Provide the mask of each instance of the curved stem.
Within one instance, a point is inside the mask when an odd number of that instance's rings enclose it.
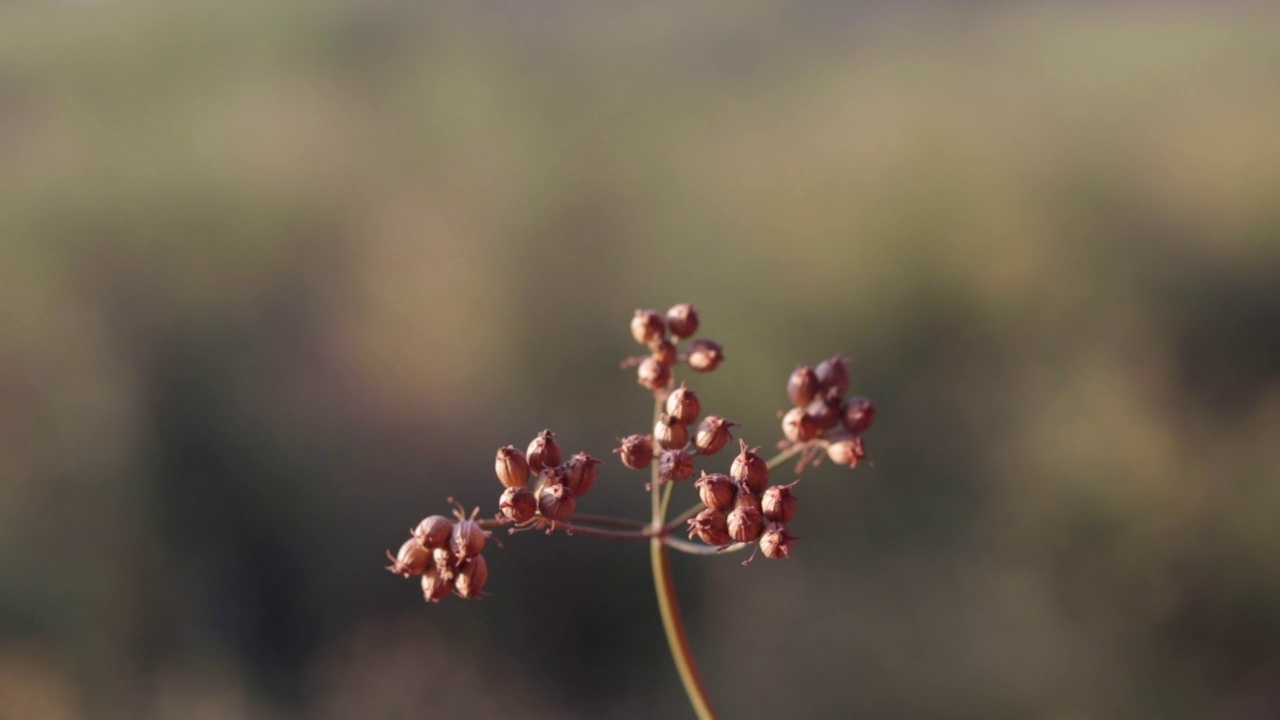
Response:
[[[724,546],[705,545],[667,536],[663,540],[664,544],[671,549],[691,555],[702,556],[713,556],[743,550],[751,545],[747,543],[736,543]]]

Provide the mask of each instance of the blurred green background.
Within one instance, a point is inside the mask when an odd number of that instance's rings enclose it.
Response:
[[[642,718],[690,716],[659,630],[644,546],[525,534],[489,552],[492,598],[425,606],[416,584],[385,573],[382,554],[451,495],[492,513],[500,487],[491,474],[493,449],[553,427],[564,446],[610,460],[582,510],[644,516],[643,480],[613,461],[614,437],[646,429],[650,400],[616,364],[634,349],[626,326],[633,309],[694,301],[729,361],[695,384],[707,407],[742,423],[748,441],[773,443],[789,370],[838,352],[853,355],[853,390],[877,399],[881,418],[867,438],[875,467],[815,469],[801,485],[795,558],[740,567],[735,558],[675,560],[694,645],[725,718],[1277,718],[1280,702],[1280,13],[1245,3],[987,3],[673,2],[116,2],[0,4],[0,718]]]

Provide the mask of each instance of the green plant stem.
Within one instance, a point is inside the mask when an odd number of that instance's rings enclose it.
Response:
[[[651,525],[650,552],[656,595],[665,633],[677,671],[698,720],[716,720],[716,715],[711,706],[689,643],[672,577],[667,542],[672,539],[664,537],[667,531],[664,527],[665,512],[670,500],[671,488],[669,484],[664,494],[659,484],[658,466],[656,462],[651,466],[651,503],[653,516]],[[662,410],[662,401],[655,401],[654,418],[655,424]]]

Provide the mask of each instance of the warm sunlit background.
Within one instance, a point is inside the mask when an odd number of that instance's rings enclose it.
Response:
[[[617,436],[645,430],[651,401],[616,364],[635,349],[626,326],[634,308],[694,301],[729,361],[696,385],[706,405],[741,423],[749,441],[773,443],[789,370],[838,352],[853,356],[853,390],[877,399],[881,418],[866,439],[876,466],[806,473],[791,562],[675,558],[688,623],[714,699],[727,718],[1266,719],[1280,716],[1280,13],[1247,3],[895,3],[250,1],[0,3],[0,719],[680,718],[690,716],[660,633],[644,546],[524,534],[489,552],[492,598],[424,605],[417,584],[385,573],[383,553],[451,495],[493,513],[500,488],[492,473],[493,450],[552,426],[566,449],[608,458],[605,475],[580,510],[645,516],[644,480],[608,455]]]

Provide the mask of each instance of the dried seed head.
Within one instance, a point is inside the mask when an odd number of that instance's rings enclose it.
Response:
[[[796,512],[798,500],[791,489],[795,484],[794,482],[786,485],[769,487],[763,495],[761,502],[763,514],[767,520],[785,523],[790,522]]]
[[[538,506],[540,514],[546,519],[554,521],[561,521],[571,516],[576,508],[576,501],[572,493],[566,485],[553,483],[542,488],[538,496]]]
[[[856,467],[859,461],[866,456],[863,440],[859,435],[851,439],[831,443],[827,448],[827,455],[834,464],[845,465],[851,468]]]
[[[547,467],[559,465],[562,459],[561,449],[554,439],[554,433],[548,429],[543,429],[529,445],[526,454],[528,464],[532,472],[537,472]]]
[[[422,574],[431,561],[431,551],[426,549],[413,537],[403,543],[396,556],[392,556],[388,550],[387,556],[393,563],[385,569],[395,573],[400,574],[405,577]]]
[[[814,370],[810,366],[801,365],[796,368],[788,379],[787,392],[794,406],[803,407],[812,401],[818,394],[820,384]]]
[[[503,486],[509,488],[517,487],[522,488],[527,487],[530,469],[524,453],[514,446],[508,444],[497,451],[495,462],[496,473]]]
[[[665,334],[665,325],[662,315],[653,310],[637,309],[631,321],[631,333],[638,344],[647,345]]]
[[[663,412],[654,427],[653,439],[660,448],[673,449],[683,448],[688,442],[688,428],[676,418]]]
[[[447,546],[453,526],[453,522],[449,518],[439,515],[433,515],[424,519],[412,531],[415,540],[425,548],[430,549]]]
[[[785,437],[792,442],[799,443],[807,442],[817,436],[818,428],[813,418],[806,413],[804,408],[793,408],[785,413],[782,420],[782,429]]]
[[[843,417],[843,421],[849,432],[855,435],[859,435],[871,427],[876,415],[875,405],[870,399],[863,397],[853,397],[848,400],[845,406]]]
[[[672,333],[679,338],[688,338],[697,331],[699,324],[699,316],[693,305],[689,303],[682,303],[674,306],[667,311],[666,322]]]
[[[568,481],[568,471],[566,466],[562,465],[545,468],[538,473],[534,486],[535,495],[551,485],[567,485]]]
[[[752,542],[759,538],[762,531],[764,522],[762,514],[757,510],[749,506],[739,506],[727,515],[727,527],[730,537],[736,542]]]
[[[823,395],[816,398],[805,406],[805,413],[812,418],[819,434],[835,428],[841,421],[843,409],[840,398],[836,396]]]
[[[483,550],[485,543],[491,532],[483,529],[475,520],[461,520],[454,524],[450,540],[450,549],[457,558],[464,559],[476,556]]]
[[[421,583],[425,599],[430,602],[438,602],[453,590],[453,576],[445,577],[435,565],[431,565],[423,572]]]
[[[815,372],[821,390],[830,392],[836,396],[842,396],[848,391],[849,381],[845,358],[838,355],[823,361],[816,366]]]
[[[740,482],[750,494],[757,495],[763,493],[769,482],[769,471],[766,463],[754,452],[760,448],[749,449],[744,440],[740,440],[740,452],[732,462],[729,474],[731,478]]]
[[[701,403],[695,392],[682,383],[680,387],[674,390],[667,398],[665,405],[667,414],[681,424],[688,425],[694,422],[701,414]]]
[[[760,538],[759,546],[763,554],[769,559],[783,559],[788,558],[793,544],[798,538],[791,534],[786,524],[779,522],[768,522]]]
[[[499,501],[499,508],[503,516],[514,523],[523,523],[532,519],[538,510],[537,500],[533,493],[526,488],[518,487],[508,487],[502,494]]]
[[[431,551],[432,563],[442,578],[446,580],[452,580],[455,575],[455,566],[458,561],[448,548],[437,548]]]
[[[667,366],[673,365],[677,361],[678,355],[675,343],[664,337],[655,340],[648,344],[652,358]]]
[[[599,474],[598,466],[601,462],[582,451],[572,456],[565,466],[566,474],[565,483],[575,497],[580,497],[586,494],[594,484]]]
[[[457,571],[457,575],[454,581],[454,592],[463,598],[471,599],[480,597],[488,578],[487,560],[482,555],[478,555],[461,563]]]
[[[619,440],[621,446],[612,452],[619,454],[621,460],[624,465],[633,469],[642,469],[648,467],[653,461],[653,445],[651,436],[635,434]]]
[[[696,339],[690,343],[688,351],[687,361],[690,368],[698,372],[710,372],[716,369],[724,358],[722,347],[717,342],[707,339]]]
[[[736,494],[733,503],[733,509],[743,508],[752,510],[763,515],[762,506],[762,502],[760,496],[741,490],[742,486],[740,482],[737,486],[739,490]]]
[[[637,383],[650,390],[657,391],[666,388],[671,379],[671,365],[663,362],[653,356],[642,359],[637,370]]]
[[[700,453],[704,455],[712,455],[722,450],[732,437],[730,429],[739,424],[715,415],[709,415],[699,424],[694,437],[694,443]]]
[[[659,458],[659,476],[661,480],[668,482],[678,482],[691,476],[693,472],[693,457],[682,449],[664,450]]]
[[[727,525],[727,517],[725,513],[714,509],[709,508],[703,510],[696,516],[688,521],[689,529],[689,535],[691,539],[696,535],[709,545],[724,545],[730,543],[731,539]]]
[[[733,506],[736,491],[733,481],[725,474],[708,474],[704,471],[695,485],[699,492],[699,496],[704,505],[709,508],[724,511],[730,510]]]

